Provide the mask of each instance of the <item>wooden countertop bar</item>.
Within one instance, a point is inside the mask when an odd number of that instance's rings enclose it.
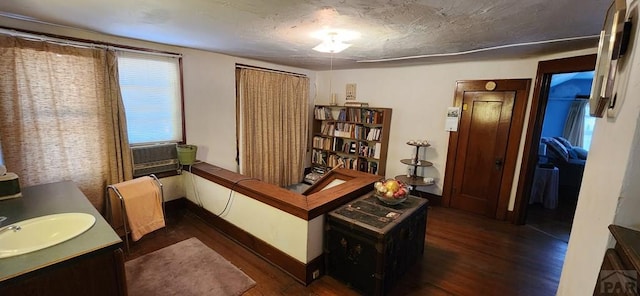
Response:
[[[296,193],[280,187],[230,171],[214,165],[202,162],[192,165],[191,173],[231,189],[259,201],[306,220],[311,220],[336,208],[341,205],[373,190],[373,184],[382,178],[379,176],[353,170],[337,168],[333,170],[306,191],[306,195]],[[346,181],[339,185],[322,190],[327,185],[334,180]]]

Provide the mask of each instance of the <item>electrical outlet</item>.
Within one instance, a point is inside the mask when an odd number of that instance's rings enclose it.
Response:
[[[354,83],[350,83],[352,84],[346,84],[346,100],[355,100],[356,98],[356,84]]]
[[[313,279],[317,279],[320,275],[320,271],[318,270],[314,270],[316,271],[313,271],[312,275]]]

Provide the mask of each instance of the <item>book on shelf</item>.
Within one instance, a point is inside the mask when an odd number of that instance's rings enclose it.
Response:
[[[380,157],[381,143],[377,143],[373,144],[370,147],[369,143],[365,142],[359,142],[358,144],[360,149],[358,153],[359,156],[370,158],[374,158],[379,159]]]
[[[344,140],[341,138],[338,138],[334,139],[332,150],[337,151],[338,151],[342,149]]]
[[[367,172],[373,174],[377,174],[378,172],[378,168],[377,170],[378,163],[376,162],[368,162],[368,165]]]
[[[313,142],[312,144],[313,148],[328,150],[332,150],[333,142],[331,138],[327,138],[318,136],[314,136],[313,138]]]
[[[332,120],[333,118],[331,111],[331,109],[326,107],[315,107],[314,111],[314,115],[315,119],[322,120]]]
[[[355,154],[357,149],[357,143],[355,142],[350,142],[349,144],[349,148],[348,153]]]
[[[321,127],[321,134],[325,135],[332,136],[335,134],[335,128],[336,128],[334,123],[322,122]]]
[[[380,128],[370,128],[367,134],[367,135],[366,139],[369,141],[378,141],[380,137]]]
[[[323,165],[327,164],[326,163],[327,157],[327,153],[322,151],[317,150],[313,150],[312,157],[312,162],[316,164]]]
[[[360,171],[367,172],[368,170],[368,162],[364,161],[359,161],[358,166],[358,170]]]
[[[326,167],[321,167],[315,166],[317,167],[313,167],[312,171],[318,174],[323,175],[326,173]]]
[[[340,109],[339,113],[338,114],[337,120],[340,121],[346,121],[346,110],[344,109]]]
[[[354,130],[358,127],[354,124],[350,123],[339,122],[335,124],[335,130],[333,135],[337,137],[352,138],[354,134]]]

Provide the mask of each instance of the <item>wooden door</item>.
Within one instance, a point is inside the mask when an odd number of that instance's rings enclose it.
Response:
[[[528,95],[530,80],[496,80],[492,81],[459,81],[456,88],[456,106],[462,107],[458,131],[451,133],[445,181],[445,190],[449,189],[448,203],[451,207],[500,219],[505,219],[508,205],[525,110]]]

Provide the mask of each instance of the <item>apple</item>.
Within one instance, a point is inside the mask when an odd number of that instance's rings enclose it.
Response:
[[[394,197],[397,198],[401,198],[405,196],[407,192],[406,189],[405,189],[401,187],[399,190],[394,193]]]

